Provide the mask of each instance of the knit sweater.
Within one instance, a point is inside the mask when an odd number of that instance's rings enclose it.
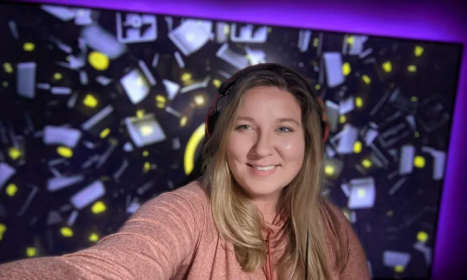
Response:
[[[276,278],[274,265],[283,252],[285,245],[280,236],[282,226],[281,221],[266,225],[264,231],[268,244],[268,259],[264,269],[251,272],[244,272],[236,258],[232,244],[221,237],[216,228],[211,214],[208,195],[204,187],[197,181],[186,186],[160,195],[144,204],[129,219],[118,232],[105,237],[92,247],[74,253],[53,257],[45,257],[22,260],[0,265],[0,279],[17,280],[24,279],[109,279],[200,280],[211,279],[248,280],[272,280]],[[349,243],[349,257],[343,274],[333,270],[331,280],[370,280],[366,258],[359,242],[343,214],[337,208],[336,212],[346,233]]]

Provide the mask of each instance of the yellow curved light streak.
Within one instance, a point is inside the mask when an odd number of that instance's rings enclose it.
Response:
[[[184,170],[186,175],[188,175],[193,171],[195,163],[195,155],[197,148],[203,139],[205,135],[205,123],[203,123],[195,130],[189,139],[186,146],[184,156]]]

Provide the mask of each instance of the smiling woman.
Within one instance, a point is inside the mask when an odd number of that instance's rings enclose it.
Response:
[[[225,82],[219,89],[219,94],[208,117],[206,125],[206,142],[203,153],[205,171],[202,178],[174,191],[162,194],[146,203],[128,220],[119,232],[103,238],[93,247],[68,255],[18,261],[0,266],[0,279],[29,279],[33,278],[62,279],[182,279],[195,280],[208,279],[263,280],[288,279],[339,280],[365,280],[370,278],[365,255],[357,238],[343,214],[323,197],[321,183],[323,143],[326,134],[322,111],[317,98],[304,79],[291,70],[277,64],[261,64],[244,69]]]
[[[262,267],[268,279],[319,279],[369,279],[365,258],[360,245],[343,216],[321,196],[321,166],[325,128],[321,107],[316,96],[309,86],[306,80],[293,71],[277,64],[261,64],[247,68],[234,75],[220,87],[218,97],[207,123],[208,137],[204,154],[206,169],[203,184],[210,189],[211,206],[214,221],[222,236],[232,242],[237,259],[244,270],[255,271]],[[356,257],[349,259],[349,255]]]

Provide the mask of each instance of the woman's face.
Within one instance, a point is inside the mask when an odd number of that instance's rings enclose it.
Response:
[[[244,102],[240,105],[237,117],[234,123],[234,130],[230,135],[229,144],[227,150],[227,161],[230,169],[237,183],[254,199],[278,199],[283,188],[289,184],[298,173],[303,163],[305,148],[304,131],[301,120],[301,109],[299,103],[292,94],[285,90],[274,87],[259,86],[248,90],[245,94]]]

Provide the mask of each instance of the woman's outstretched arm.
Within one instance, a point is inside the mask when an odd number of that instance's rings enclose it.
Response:
[[[141,279],[151,279],[164,280],[172,278],[182,264],[190,260],[196,249],[197,242],[203,222],[200,213],[205,210],[198,191],[189,186],[170,193],[166,193],[142,205],[140,209],[126,222],[119,232],[108,236],[99,241],[96,245],[84,250],[62,256],[37,258],[17,261],[0,265],[0,279],[16,280],[31,279]]]

